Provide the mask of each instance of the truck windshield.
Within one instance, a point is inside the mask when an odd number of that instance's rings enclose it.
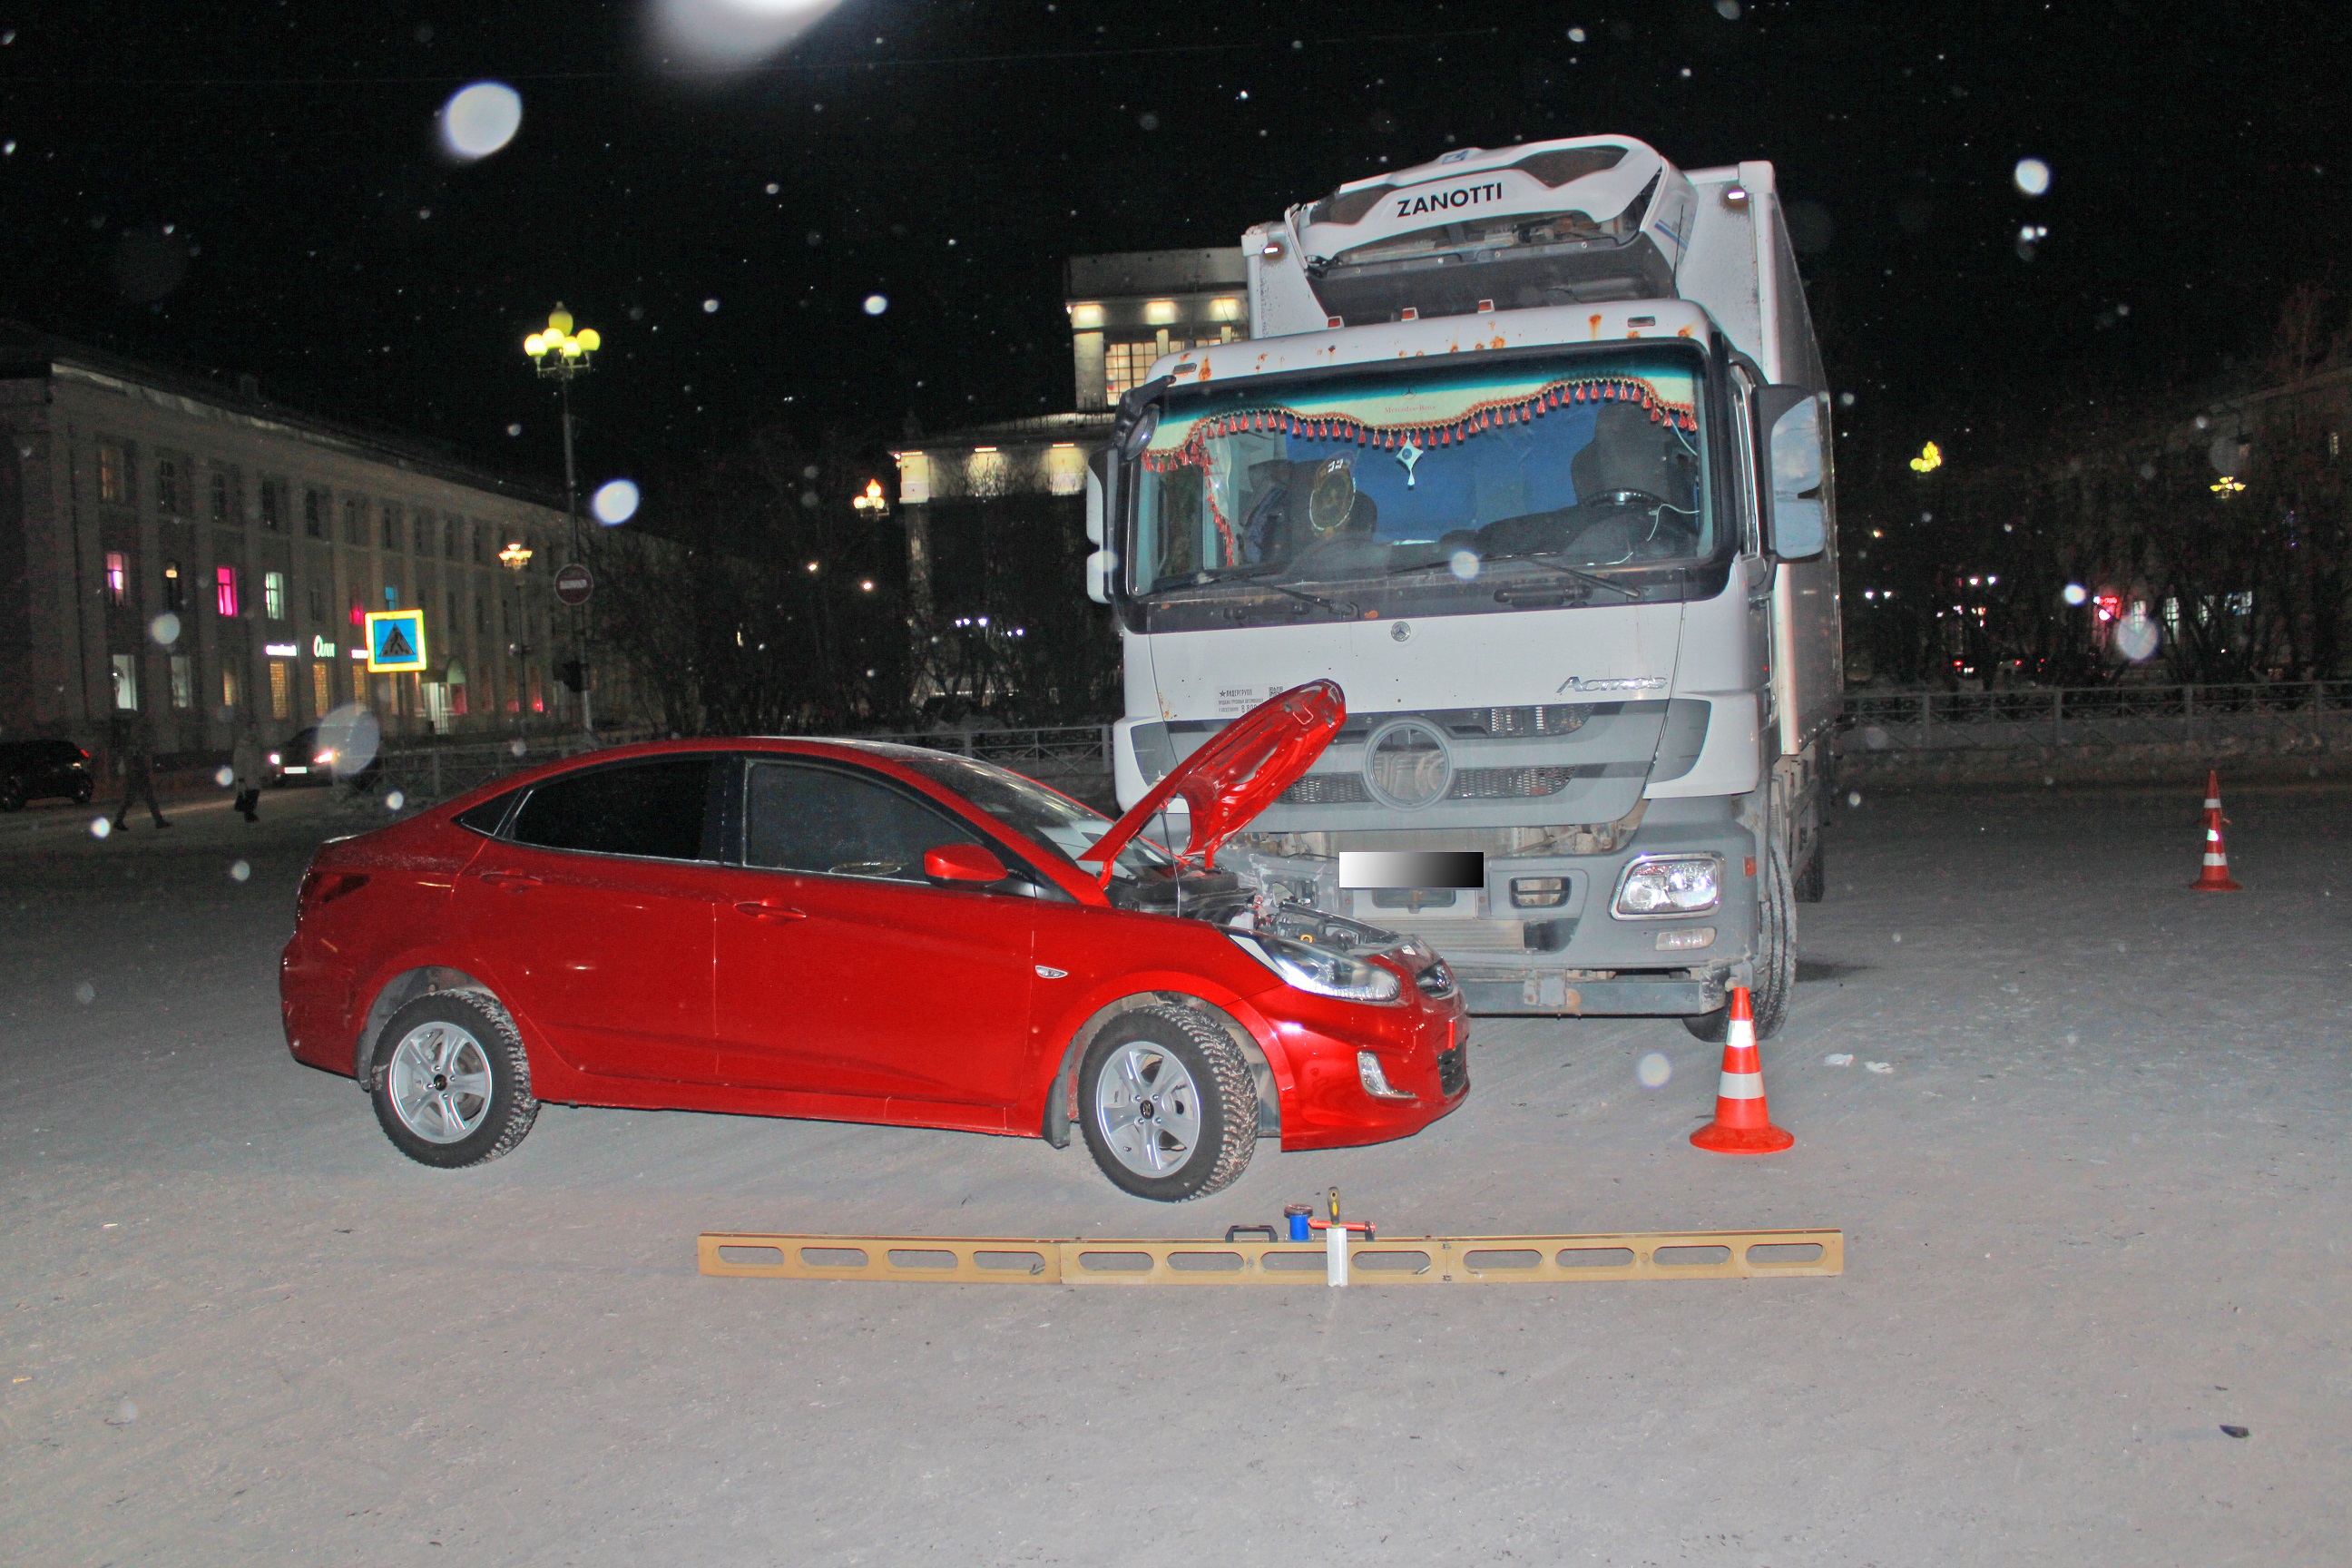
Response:
[[[1129,587],[1157,626],[1262,624],[1323,616],[1472,613],[1679,596],[1679,565],[1711,556],[1717,542],[1706,474],[1700,354],[1678,344],[1454,364],[1360,369],[1269,388],[1174,392],[1140,459]]]

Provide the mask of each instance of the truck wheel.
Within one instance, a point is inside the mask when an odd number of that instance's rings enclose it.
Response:
[[[495,1159],[521,1141],[534,1121],[539,1104],[531,1093],[527,1053],[509,1016],[485,993],[446,992],[420,996],[401,1008],[383,1027],[372,1061],[368,1089],[382,1127],[396,1147],[420,1163],[448,1170]]]
[[[1796,901],[1805,903],[1822,902],[1825,892],[1825,845],[1817,834],[1811,855],[1804,868],[1795,879],[1794,896]]]
[[[1776,846],[1767,854],[1765,894],[1759,906],[1759,936],[1755,967],[1756,980],[1750,998],[1758,1039],[1769,1039],[1778,1034],[1793,994],[1796,974],[1795,893],[1782,851]],[[1683,1020],[1685,1026],[1696,1038],[1717,1044],[1727,1038],[1727,1007]]]
[[[1247,1060],[1220,1027],[1192,1008],[1164,1005],[1122,1014],[1100,1033],[1085,1054],[1077,1085],[1083,1132],[1090,1152],[1110,1182],[1134,1195],[1162,1202],[1181,1202],[1219,1191],[1239,1177],[1254,1152],[1258,1121],[1255,1089]]]

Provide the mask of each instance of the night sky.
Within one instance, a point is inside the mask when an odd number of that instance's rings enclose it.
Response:
[[[734,78],[662,58],[642,0],[479,5],[74,2],[0,10],[0,313],[139,356],[254,374],[281,400],[438,437],[498,468],[542,477],[561,469],[551,402],[519,346],[560,298],[608,344],[582,395],[583,476],[671,473],[779,418],[887,441],[912,413],[929,428],[1067,408],[1071,376],[1059,269],[1070,252],[1234,244],[1243,227],[1349,179],[1465,146],[1611,132],[1642,136],[1685,167],[1768,157],[1793,203],[1832,381],[1853,395],[1843,463],[1890,461],[1933,437],[1959,462],[1996,426],[2015,433],[2064,400],[2210,386],[2255,345],[2289,283],[2325,279],[2352,235],[2344,82],[2352,29],[2342,4],[1897,5],[1827,3],[1129,5],[848,0],[783,53]],[[435,113],[458,87],[486,78],[511,84],[525,103],[520,132],[497,154],[462,164],[438,150]],[[2025,155],[2054,172],[2048,195],[2029,200],[2011,182]],[[2016,243],[2025,224],[2049,231],[2026,260]]]

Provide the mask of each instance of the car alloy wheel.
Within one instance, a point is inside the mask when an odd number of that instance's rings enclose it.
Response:
[[[458,1026],[429,1021],[410,1031],[394,1046],[388,1067],[387,1091],[396,1115],[412,1133],[434,1144],[456,1143],[477,1130],[489,1111],[492,1088],[488,1057],[478,1039]]]
[[[1197,1151],[1202,1125],[1200,1092],[1190,1073],[1171,1051],[1143,1042],[1130,1042],[1115,1049],[1097,1079],[1096,1112],[1107,1146],[1124,1167],[1139,1174],[1157,1178],[1180,1171]]]
[[[422,1163],[448,1169],[494,1159],[520,1141],[534,1121],[539,1103],[531,1093],[527,1055],[510,1017],[486,992],[454,991],[426,994],[400,1007],[380,1034],[366,1083],[383,1131],[402,1152]]]
[[[1220,1190],[1240,1175],[1255,1149],[1257,1116],[1256,1091],[1247,1061],[1223,1027],[1199,1008],[1161,1005],[1124,1013],[1105,1027],[1087,1051],[1078,1083],[1083,1128],[1090,1152],[1109,1180],[1130,1194],[1160,1201],[1181,1201]]]

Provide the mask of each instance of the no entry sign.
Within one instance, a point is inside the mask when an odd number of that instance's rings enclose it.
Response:
[[[593,577],[588,568],[579,563],[572,563],[561,568],[554,579],[554,593],[562,604],[575,607],[587,603],[593,593]]]

